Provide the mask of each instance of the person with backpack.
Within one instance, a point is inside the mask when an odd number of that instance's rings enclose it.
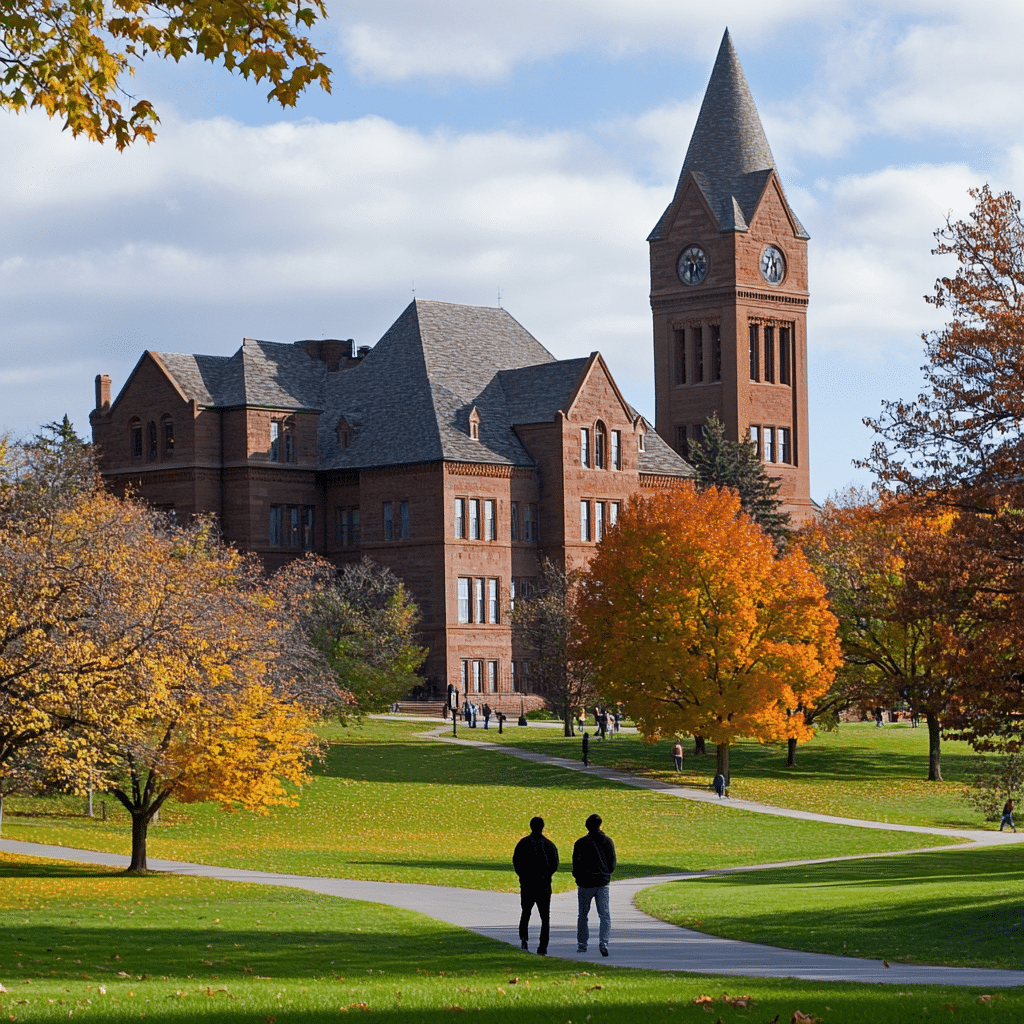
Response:
[[[616,865],[616,855],[613,841],[601,830],[602,818],[596,814],[591,814],[586,820],[587,835],[576,841],[573,851],[573,875],[577,884],[578,894],[577,951],[586,953],[589,939],[588,917],[591,901],[596,904],[599,921],[599,947],[601,955],[607,957],[611,925],[609,884]]]
[[[519,926],[519,935],[522,949],[528,950],[528,927],[534,905],[536,905],[541,922],[541,927],[537,954],[547,955],[550,926],[550,906],[552,891],[551,880],[559,865],[559,857],[556,845],[542,834],[545,824],[543,817],[535,816],[530,821],[531,833],[517,843],[513,855],[513,866],[520,882],[522,911]]]

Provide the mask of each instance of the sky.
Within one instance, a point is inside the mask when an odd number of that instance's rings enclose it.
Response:
[[[873,435],[862,419],[879,415],[883,401],[914,398],[922,386],[923,333],[942,327],[941,312],[924,303],[937,277],[955,268],[932,253],[935,229],[972,209],[968,189],[985,184],[1024,195],[1024,62],[1019,59],[1024,6],[1010,0],[774,0],[725,0],[701,6],[668,0],[366,0],[328,1],[329,16],[312,34],[334,72],[332,94],[310,91],[292,111],[267,103],[265,88],[195,59],[140,64],[130,92],[153,101],[161,118],[156,142],[123,152],[72,137],[43,115],[0,113],[0,338],[1,428],[22,436],[65,414],[87,435],[96,373],[110,374],[116,395],[144,349],[229,354],[247,337],[279,341],[335,336],[373,345],[413,298],[504,307],[559,359],[601,351],[626,397],[652,421],[654,410],[647,235],[670,200],[723,31],[728,27],[766,130],[789,201],[811,236],[808,329],[812,496],[818,499],[873,479],[852,462],[867,455]]]

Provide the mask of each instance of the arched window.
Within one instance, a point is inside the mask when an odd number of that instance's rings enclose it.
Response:
[[[598,470],[607,468],[607,431],[605,426],[600,420],[595,424],[594,437],[594,465]]]
[[[165,414],[161,420],[161,433],[163,448],[163,459],[168,460],[173,459],[175,443],[174,426],[174,422],[171,416]]]
[[[131,461],[141,461],[143,457],[143,429],[141,421],[137,416],[130,421],[129,428],[129,437],[130,457]]]
[[[158,457],[158,436],[157,425],[155,421],[148,422],[148,430],[147,461],[156,461]]]

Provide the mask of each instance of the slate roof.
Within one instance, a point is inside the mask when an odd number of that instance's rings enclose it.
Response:
[[[762,124],[729,34],[725,31],[683,165],[675,196],[649,237],[649,242],[663,238],[669,227],[669,213],[691,173],[717,219],[721,231],[745,231],[759,204],[775,164]],[[796,226],[799,237],[809,237],[798,220]]]
[[[504,309],[416,300],[410,304],[374,347],[353,367],[331,372],[300,345],[248,340],[229,358],[154,352],[186,395],[206,407],[254,406],[285,410],[319,411],[318,468],[327,471],[446,460],[529,467],[535,464],[517,438],[513,425],[551,421],[558,411],[567,409],[590,359],[557,360]],[[649,428],[640,467],[643,471],[689,477],[692,469]],[[341,447],[336,427],[343,416],[351,429],[348,447]],[[469,416],[475,407],[480,417],[479,440],[469,437]]]

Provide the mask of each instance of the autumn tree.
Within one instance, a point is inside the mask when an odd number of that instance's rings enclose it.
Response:
[[[591,665],[580,645],[580,631],[575,609],[579,574],[567,572],[549,560],[544,560],[535,583],[528,593],[517,592],[511,618],[514,640],[532,653],[530,681],[532,689],[544,697],[550,708],[563,720],[564,736],[574,736],[574,722],[578,712],[594,699]]]
[[[35,107],[63,120],[65,128],[99,142],[112,139],[119,151],[138,139],[153,142],[158,115],[149,100],[132,97],[124,87],[145,57],[175,60],[196,56],[243,76],[270,84],[267,99],[288,108],[311,83],[330,91],[330,71],[306,34],[327,13],[323,0],[230,0],[221,4],[180,0],[158,3],[147,0],[11,0],[0,9],[0,106],[16,112]]]
[[[275,582],[285,593],[301,628],[329,667],[346,703],[339,706],[345,714],[383,712],[421,682],[417,673],[428,653],[415,639],[420,614],[401,580],[390,569],[367,558],[338,570],[317,556],[307,556],[278,572]]]
[[[841,659],[834,618],[826,605],[825,590],[798,549],[777,558],[773,543],[742,510],[735,490],[685,488],[676,492],[630,499],[582,578],[579,608],[583,647],[592,661],[595,683],[606,700],[622,704],[645,737],[685,733],[706,736],[718,745],[718,772],[729,778],[728,747],[740,735],[766,740],[807,739],[811,732],[797,708],[828,690]]]
[[[726,440],[724,426],[713,412],[703,427],[703,440],[689,442],[689,459],[695,470],[694,481],[699,489],[710,487],[730,487],[738,492],[743,511],[769,535],[779,547],[784,546],[790,526],[790,516],[781,510],[782,502],[777,496],[781,484],[768,473],[749,437],[737,442]]]

